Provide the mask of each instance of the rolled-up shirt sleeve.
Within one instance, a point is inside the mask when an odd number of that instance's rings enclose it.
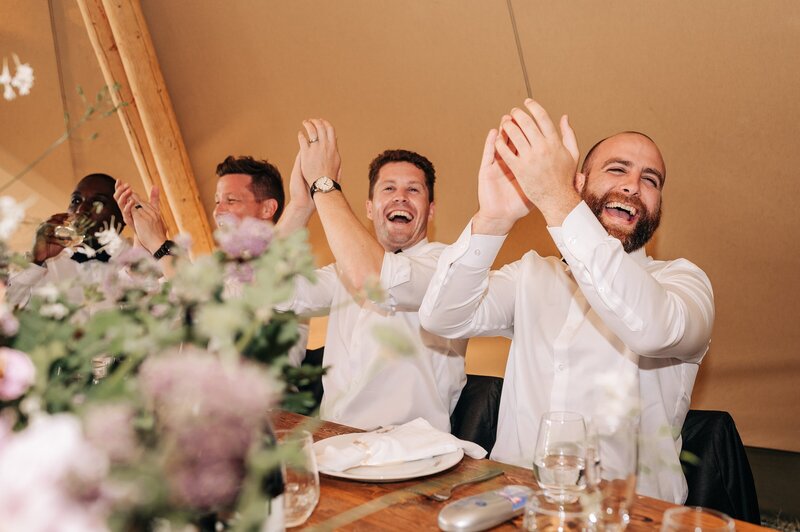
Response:
[[[582,201],[565,219],[561,227],[548,228],[554,241],[572,270],[575,279],[587,299],[606,325],[632,350],[639,355],[653,357],[671,357],[697,363],[707,351],[714,319],[713,293],[709,279],[699,267],[684,259],[672,261],[669,266],[654,273],[649,272],[643,262],[648,259],[641,253],[642,261],[625,252],[620,241],[609,235],[586,204]]]
[[[506,236],[472,235],[470,222],[456,242],[443,251],[420,309],[419,315],[422,326],[431,332],[447,338],[465,338],[484,335],[497,335],[510,336],[513,331],[516,263],[494,273],[489,270]]]

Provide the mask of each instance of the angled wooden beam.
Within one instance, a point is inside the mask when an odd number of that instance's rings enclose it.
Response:
[[[142,12],[139,0],[78,0],[87,30],[107,84],[111,86],[118,83],[121,87],[114,102],[127,101],[129,105],[121,108],[118,112],[135,161],[145,186],[157,185],[164,193],[166,201],[162,211],[171,233],[181,232],[191,234],[194,253],[208,253],[214,248],[209,224],[198,195],[196,183],[164,80]]]
[[[164,190],[144,129],[136,103],[133,98],[127,76],[117,50],[117,46],[100,0],[77,0],[79,5],[89,37],[102,71],[106,83],[109,87],[118,86],[119,91],[111,91],[112,102],[118,107],[123,102],[127,102],[127,106],[119,108],[116,114],[119,118],[141,179],[147,190],[154,185]],[[163,201],[160,209],[170,235],[178,233],[178,227],[168,201]]]

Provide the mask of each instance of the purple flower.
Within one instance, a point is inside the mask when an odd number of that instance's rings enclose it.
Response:
[[[18,398],[23,395],[34,382],[36,373],[35,368],[30,358],[23,352],[8,348],[2,347],[0,350],[0,399],[7,400],[13,400]]]
[[[265,422],[267,411],[277,398],[280,387],[272,376],[261,366],[243,359],[223,360],[191,346],[184,346],[182,351],[147,359],[140,369],[139,382],[143,395],[153,409],[159,426],[159,434],[166,453],[165,462],[171,495],[176,501],[194,508],[209,509],[224,507],[234,502],[245,472],[245,462],[248,451],[261,432]]]
[[[87,439],[92,445],[106,453],[112,462],[121,463],[133,462],[140,454],[135,431],[133,427],[134,415],[133,407],[126,404],[103,404],[91,408],[88,412],[84,422],[84,426]]]
[[[273,233],[273,226],[268,222],[248,217],[241,220],[231,216],[223,216],[219,228],[214,234],[220,249],[230,258],[248,260],[259,256],[267,250],[272,239]]]

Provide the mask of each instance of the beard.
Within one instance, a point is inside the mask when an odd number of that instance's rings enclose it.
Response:
[[[630,197],[618,192],[609,191],[603,197],[598,197],[584,190],[582,198],[605,228],[609,235],[620,240],[626,253],[630,253],[643,247],[650,239],[660,224],[661,214],[660,203],[657,212],[651,213],[637,196]],[[625,232],[615,227],[609,227],[604,224],[601,216],[604,211],[605,205],[614,200],[634,206],[639,214],[639,219],[631,232]]]

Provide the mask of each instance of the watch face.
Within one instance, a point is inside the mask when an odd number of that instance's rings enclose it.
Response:
[[[330,178],[326,177],[320,177],[315,183],[320,192],[328,192],[333,189],[333,182]]]

